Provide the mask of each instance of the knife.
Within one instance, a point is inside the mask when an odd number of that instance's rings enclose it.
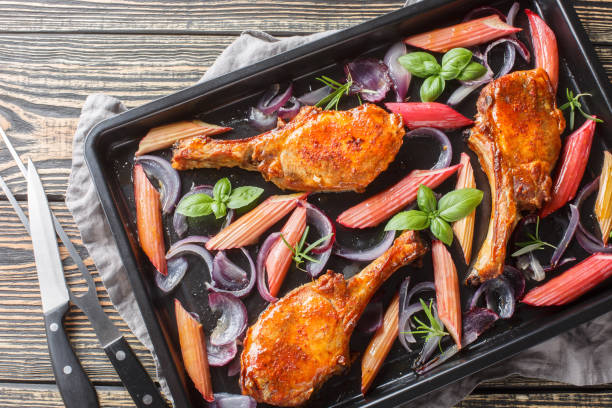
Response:
[[[63,318],[69,307],[69,297],[52,221],[46,197],[33,164],[29,160],[28,165],[28,184],[27,191],[30,229],[40,289],[48,346],[57,385],[65,405],[69,408],[95,407],[99,406],[96,392],[84,371],[71,346],[63,326]]]
[[[88,287],[88,291],[78,296],[69,291],[70,300],[80,308],[87,316],[92,325],[100,343],[110,360],[124,385],[138,408],[144,408],[155,407],[168,408],[158,389],[123,336],[104,312],[97,297],[96,287],[92,276],[56,217],[50,212],[53,225],[57,234],[75,263]],[[28,173],[2,127],[0,127],[0,135],[24,177],[28,179]],[[23,212],[12,194],[3,181],[0,185],[26,228],[28,230],[27,220],[21,216]],[[36,178],[41,181],[36,173]]]

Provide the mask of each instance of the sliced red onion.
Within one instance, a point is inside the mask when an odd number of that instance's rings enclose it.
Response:
[[[392,86],[392,81],[389,75],[389,69],[382,61],[371,58],[361,58],[350,62],[345,65],[344,69],[347,76],[352,79],[353,83],[351,88],[351,92],[356,93],[360,93],[362,98],[367,101],[376,103],[382,101]]]
[[[225,251],[219,251],[215,256],[213,260],[213,267],[211,277],[215,287],[227,290],[237,290],[242,288],[249,283],[248,282],[247,272],[245,271],[230,260],[225,253]]]
[[[232,377],[237,375],[240,373],[241,367],[240,359],[240,355],[239,354],[228,364],[227,369],[227,373],[228,377]]]
[[[526,286],[525,278],[522,272],[515,268],[509,265],[504,265],[503,275],[513,287],[515,298],[516,300],[520,299],[523,295],[525,290],[525,284]]]
[[[423,310],[422,306],[419,301],[419,303],[415,303],[408,306],[406,308],[400,309],[399,314],[398,328],[399,332],[398,336],[401,344],[408,352],[412,351],[409,345],[411,343],[417,343],[411,331],[410,322],[410,318],[416,313]]]
[[[579,222],[580,216],[579,212],[576,206],[572,204],[569,205],[570,211],[570,217],[569,224],[562,238],[553,254],[551,259],[551,263],[550,267],[555,268],[565,252],[575,233]]]
[[[228,226],[233,222],[236,213],[234,209],[227,209],[227,213],[223,223],[220,229],[221,230],[225,229]]]
[[[209,306],[214,313],[222,312],[214,329],[209,338],[210,342],[213,346],[223,346],[235,341],[245,330],[247,326],[248,320],[247,312],[246,308],[240,299],[229,293],[224,293],[210,292],[208,298]]]
[[[420,375],[421,375],[440,365],[455,355],[460,351],[455,343],[445,350],[440,354],[419,367],[415,367],[415,372]]]
[[[331,93],[332,89],[328,86],[324,86],[324,87],[316,89],[312,91],[305,94],[298,98],[298,101],[302,104],[306,106],[313,106],[315,105],[324,98]]]
[[[395,231],[388,231],[385,232],[381,241],[372,247],[363,250],[351,249],[342,247],[337,244],[334,250],[334,254],[343,258],[356,261],[365,262],[371,261],[377,258],[390,248],[395,238]]]
[[[256,109],[263,113],[265,115],[270,115],[275,112],[276,112],[291,98],[293,89],[293,85],[290,83],[285,90],[281,91],[280,84],[276,83],[263,95],[256,107]]]
[[[551,267],[550,265],[546,266],[544,266],[544,270],[545,272],[549,272],[553,271],[558,268],[568,263],[575,262],[577,258],[573,257],[567,257],[562,259],[561,259],[555,267]]]
[[[365,309],[357,324],[356,329],[357,330],[364,333],[372,333],[379,329],[382,325],[383,321],[383,305],[380,299],[370,301]]]
[[[313,278],[319,276],[324,269],[331,255],[332,251],[332,247],[329,247],[325,252],[321,253],[317,259],[317,262],[306,262],[305,268],[308,274]]]
[[[220,272],[218,276],[214,267],[211,269],[215,274],[212,280],[212,285],[208,285],[209,289],[221,293],[228,293],[233,295],[239,298],[243,298],[251,292],[255,285],[257,278],[257,271],[255,265],[251,256],[248,251],[244,248],[239,248],[242,252],[246,258],[248,262],[250,271],[250,275],[247,285],[239,289],[225,289],[216,285],[219,283],[215,281],[215,278],[219,278]],[[227,279],[227,275],[225,278]]]
[[[275,113],[269,115],[265,114],[255,107],[251,107],[249,113],[249,122],[260,131],[267,131],[276,128],[278,123],[278,115]]]
[[[519,2],[514,2],[510,9],[509,10],[506,17],[506,23],[509,25],[514,26],[514,21],[520,9],[520,5]]]
[[[260,248],[256,263],[257,287],[260,294],[263,299],[269,302],[274,302],[279,299],[270,294],[266,281],[267,281],[265,271],[265,262],[273,245],[278,239],[280,236],[280,232],[276,232],[270,234],[264,241]]]
[[[498,15],[502,21],[506,22],[506,15],[496,8],[488,6],[482,6],[472,10],[464,17],[463,21],[466,22],[478,18],[493,15]]]
[[[596,237],[585,228],[579,220],[576,234],[576,238],[581,247],[586,251],[590,253],[595,253],[599,252],[608,253],[612,253],[612,244],[604,245],[602,241]],[[598,177],[583,188],[579,193],[574,203],[574,204],[580,212],[580,210],[585,199],[595,192],[599,186],[599,177]]]
[[[170,247],[166,255],[166,259],[169,260],[177,256],[184,254],[192,254],[201,258],[207,265],[209,272],[212,272],[213,268],[213,260],[212,256],[208,250],[202,246],[195,243],[203,243],[207,242],[208,237],[193,236],[177,242]]]
[[[429,360],[431,356],[438,347],[441,336],[433,336],[427,339],[416,361],[414,362],[413,367],[417,367],[420,366]],[[440,327],[444,327],[442,322],[438,316],[437,309],[435,301],[434,301],[432,306],[434,318],[435,318]]]
[[[476,308],[479,300],[482,295],[486,290],[488,285],[487,281],[486,281],[479,286],[472,296],[469,302],[468,301],[469,309],[470,310],[472,310]]]
[[[173,215],[173,227],[177,235],[182,238],[188,230],[187,220],[186,216],[175,211]],[[206,194],[212,197],[213,195],[213,186],[207,185],[201,185],[193,188],[188,192],[180,199],[179,204],[188,197],[192,195],[201,193]]]
[[[188,261],[183,257],[178,257],[172,259],[167,262],[167,268],[168,272],[166,276],[163,275],[156,270],[155,273],[155,282],[158,288],[165,293],[171,292],[181,281],[185,275],[188,268]]]
[[[510,72],[515,64],[516,54],[516,50],[526,62],[530,62],[531,57],[529,51],[524,46],[524,45],[514,38],[502,38],[490,43],[487,47],[484,54],[487,61],[487,67],[488,65],[488,56],[491,50],[498,45],[502,44],[506,44],[506,51],[504,57],[504,63],[494,78],[498,78]]]
[[[311,253],[321,254],[331,248],[335,240],[335,228],[333,223],[329,217],[321,210],[317,207],[304,200],[302,200],[298,203],[307,210],[307,223],[315,227],[315,228],[319,233],[321,237],[327,236],[331,234],[330,238],[323,242],[317,247],[312,249]]]
[[[401,285],[400,284],[399,295],[399,309],[400,311],[408,307],[409,305],[409,300],[407,297],[408,293],[409,293],[408,289],[410,284],[410,276],[407,276],[403,281]]]
[[[256,408],[257,403],[252,397],[244,395],[233,394],[225,393],[215,393],[214,396],[215,401],[209,404],[210,408]]]
[[[300,110],[301,104],[297,98],[291,97],[286,104],[278,109],[278,116],[284,120],[288,120],[292,119],[297,115]]]
[[[410,304],[412,297],[418,293],[429,291],[435,292],[435,284],[432,282],[421,282],[413,287],[407,294],[405,303]]]
[[[172,212],[180,196],[181,186],[180,178],[178,173],[171,165],[168,161],[156,156],[150,155],[144,155],[136,158],[136,162],[141,164],[147,176],[156,179],[160,185],[160,197],[163,214],[168,214]]]
[[[463,315],[462,323],[463,327],[462,346],[466,346],[472,343],[483,333],[487,330],[500,318],[498,314],[487,308],[481,308],[477,307],[470,310]]]
[[[511,285],[503,276],[489,281],[486,291],[486,295],[487,308],[497,313],[501,319],[511,318],[515,311],[516,301],[513,287]]]
[[[533,251],[528,254],[530,267],[526,270],[531,272],[527,275],[533,280],[538,281],[542,281],[545,277],[545,272],[539,260],[535,255]]]
[[[206,345],[208,362],[210,366],[216,367],[223,366],[227,364],[233,360],[236,355],[237,351],[237,346],[236,341],[231,342],[228,344],[221,346],[214,346],[210,341],[206,341]]]
[[[475,83],[470,85],[462,85],[455,90],[448,99],[447,104],[451,106],[456,106],[461,102],[468,96],[482,85],[484,85],[479,83]]]
[[[398,58],[406,54],[407,50],[405,43],[401,41],[391,46],[385,55],[383,60],[389,70],[389,75],[392,80],[397,102],[403,102],[407,94],[411,80],[411,74],[399,63]]]
[[[452,145],[449,139],[445,133],[438,129],[427,127],[422,127],[406,133],[405,137],[410,138],[422,138],[420,137],[432,138],[441,145],[441,152],[437,162],[431,169],[434,170],[448,167],[451,163],[453,152]]]

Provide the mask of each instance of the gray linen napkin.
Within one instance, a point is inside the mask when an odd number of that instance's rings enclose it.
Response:
[[[609,313],[544,343],[522,352],[519,356],[496,365],[436,392],[404,406],[409,407],[440,407],[451,406],[459,402],[482,381],[505,377],[513,374],[562,382],[577,385],[592,385],[612,382],[612,325],[610,321],[612,313]],[[88,132],[97,122],[127,110],[120,101],[109,96],[98,94],[88,97],[83,107],[73,146],[73,160],[66,200],[80,231],[84,244],[94,261],[113,303],[122,317],[137,337],[152,353],[156,363],[155,354],[117,249],[103,212],[83,156],[83,141]],[[201,80],[207,80],[329,34],[321,33],[305,37],[293,37],[280,40],[260,31],[246,31],[224,51]],[[160,376],[159,380],[166,395],[170,395],[164,378]]]

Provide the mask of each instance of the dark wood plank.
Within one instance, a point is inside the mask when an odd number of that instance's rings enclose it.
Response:
[[[159,0],[134,1],[128,0],[74,0],[15,2],[11,0],[1,0],[0,5],[0,32],[103,32],[148,33],[236,34],[244,30],[257,29],[277,34],[294,34],[344,28],[395,10],[403,6],[404,0],[340,0],[336,1],[318,0],[257,0],[253,1],[213,0],[202,2]],[[576,8],[593,40],[604,43],[612,42],[611,30],[612,10],[609,3],[600,0],[575,1]]]
[[[222,50],[234,38],[225,36],[69,35],[54,35],[29,34],[20,36],[0,34],[0,53],[3,57],[3,63],[0,67],[0,124],[5,127],[23,158],[29,156],[38,164],[47,192],[57,199],[62,199],[67,185],[72,147],[72,140],[81,106],[88,94],[102,92],[118,97],[130,108],[192,85],[210,65]],[[0,149],[0,172],[15,193],[25,194],[25,182],[14,166],[6,149]],[[612,78],[612,47],[597,46],[597,50],[600,58]]]
[[[0,202],[0,225],[2,229],[0,236],[0,381],[53,382],[54,378],[50,363],[43,323],[38,282],[29,238],[7,202]],[[86,371],[95,383],[118,383],[119,379],[104,352],[99,346],[97,339],[85,315],[74,306],[68,314],[65,325],[72,343]],[[135,338],[114,308],[90,259],[86,257],[85,262],[93,272],[97,287],[98,296],[105,311],[125,336],[150,374],[154,375],[155,371],[150,354]],[[80,237],[68,210],[63,203],[52,203],[52,209],[75,244],[80,246]],[[77,292],[85,290],[80,284],[79,273],[67,260],[68,256],[62,246],[61,255],[66,265],[66,276],[69,286]]]

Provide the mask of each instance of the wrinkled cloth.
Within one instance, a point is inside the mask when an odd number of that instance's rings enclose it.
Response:
[[[405,407],[442,407],[454,405],[463,399],[482,381],[505,377],[513,374],[579,385],[592,385],[612,382],[612,328],[610,312],[546,342],[525,351],[516,357],[498,364],[424,397],[403,405]],[[66,203],[72,214],[81,234],[83,242],[94,262],[111,299],[118,312],[136,336],[151,352],[157,365],[157,359],[115,242],[113,238],[87,167],[84,160],[83,145],[85,137],[96,123],[127,110],[118,99],[100,93],[88,97],[84,104],[74,138],[72,167],[66,197]],[[235,40],[218,58],[200,80],[205,81],[325,36],[331,32],[278,39],[260,31],[246,31]],[[170,396],[165,380],[158,376],[163,392]]]

